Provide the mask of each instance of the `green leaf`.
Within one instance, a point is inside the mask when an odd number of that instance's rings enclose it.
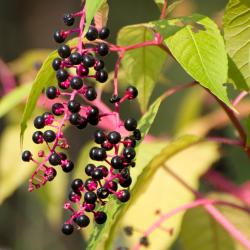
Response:
[[[155,162],[154,158],[150,163],[146,160],[146,166],[145,171],[149,169],[149,164],[154,171],[150,177],[150,181],[142,179],[140,186],[136,187],[139,190],[138,195],[133,194],[133,200],[124,215],[116,226],[117,230],[114,232],[115,240],[110,241],[110,249],[116,249],[117,245],[125,246],[132,250],[138,240],[137,233],[130,237],[126,237],[124,233],[123,228],[128,225],[137,228],[139,224],[141,230],[145,231],[159,218],[154,212],[160,209],[161,213],[167,213],[193,200],[193,194],[187,190],[174,178],[162,168],[158,167],[157,158],[164,148],[175,146],[170,143],[154,142],[141,145],[138,156],[138,165],[144,165],[144,159],[147,159],[152,154],[157,157]],[[197,189],[199,186],[199,177],[219,158],[218,147],[213,143],[204,142],[187,148],[176,154],[165,162],[168,168],[187,182],[192,188]],[[174,242],[179,232],[182,218],[184,213],[180,213],[175,216],[165,221],[162,225],[163,228],[169,229],[173,228],[173,234],[168,237],[165,231],[157,230],[149,236],[150,244],[150,249],[170,249],[171,244]],[[194,161],[194,156],[198,156],[199,158]]]
[[[166,54],[159,48],[155,46],[146,47],[140,48],[126,52],[122,62],[123,69],[125,70],[128,80],[133,85],[137,87],[139,92],[138,99],[142,111],[145,112],[147,109],[148,103],[154,88],[158,79],[163,65],[166,58]],[[121,29],[118,35],[117,43],[122,46],[127,46],[152,40],[153,38],[153,33],[147,26],[143,24],[128,26]]]
[[[47,58],[43,64],[36,77],[32,85],[31,91],[30,91],[29,95],[21,121],[21,130],[20,135],[21,141],[23,140],[23,136],[25,131],[27,127],[27,121],[30,119],[35,108],[38,100],[44,88],[45,88],[56,83],[56,75],[51,65],[52,62],[58,55],[57,51],[53,51]],[[73,39],[67,43],[70,45],[76,45],[78,41],[78,39]]]
[[[238,89],[242,89],[249,90],[250,84],[250,63],[249,59],[250,51],[250,31],[249,27],[250,23],[250,4],[249,0],[230,0],[227,6],[223,19],[224,35],[226,43],[226,47],[229,55],[234,63],[241,73],[245,81],[248,86],[243,87],[241,82],[233,81]]]
[[[100,7],[105,3],[106,3],[106,0],[86,0],[86,21],[83,34],[84,32],[85,34],[88,30],[92,20]]]
[[[243,90],[249,90],[249,88],[244,77],[233,60],[232,59],[232,58],[228,56],[228,68],[229,66],[228,73],[228,82],[233,84],[236,89]]]
[[[104,243],[108,236],[113,224],[116,222],[116,216],[119,214],[120,210],[123,206],[116,198],[112,197],[108,202],[104,208],[104,210],[107,214],[108,219],[104,225],[99,225],[95,224],[87,245],[87,250],[93,250],[97,249],[98,245],[100,245]],[[148,111],[144,115],[140,121],[137,127],[141,130],[142,134],[143,138],[148,132],[158,112],[161,103],[161,99],[159,98],[151,105]]]
[[[221,225],[217,223],[211,215],[207,213],[207,211],[202,207],[198,207],[187,211],[184,217],[180,234],[180,242],[183,250],[190,250],[188,249],[197,250],[212,250],[216,249],[223,250],[234,250],[234,244],[232,239],[228,233],[224,229]]]
[[[250,147],[250,115],[249,115],[246,120],[246,125],[247,139],[247,146]]]
[[[223,39],[216,24],[208,17],[197,14],[187,17],[182,17],[170,20],[165,20],[157,21],[152,23],[153,27],[163,36],[166,44],[175,58],[185,70],[190,75],[203,86],[208,89],[222,101],[232,108],[232,106],[227,95],[227,90],[225,86],[222,85],[226,83],[228,76],[227,77],[228,67],[228,61],[225,47]]]
[[[5,115],[13,108],[20,103],[24,101],[28,94],[31,88],[31,84],[24,84],[16,88],[3,97],[0,101],[0,118]]]

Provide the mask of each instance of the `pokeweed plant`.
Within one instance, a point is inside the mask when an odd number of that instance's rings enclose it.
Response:
[[[85,165],[85,174],[89,177],[85,180],[80,176],[72,181],[68,199],[63,208],[71,213],[69,219],[63,224],[62,232],[68,236],[76,229],[87,227],[90,223],[90,213],[94,217],[95,224],[87,248],[96,249],[103,241],[106,249],[111,249],[117,224],[134,198],[138,191],[154,173],[157,168],[161,166],[197,198],[194,202],[182,206],[160,217],[149,229],[145,229],[142,236],[133,249],[150,246],[149,236],[154,230],[159,229],[164,221],[177,213],[201,206],[234,238],[240,242],[245,248],[250,249],[250,242],[213,204],[235,207],[248,213],[250,209],[217,199],[206,198],[168,168],[165,162],[172,156],[191,145],[207,140],[241,147],[250,159],[249,136],[249,122],[247,122],[247,131],[242,125],[237,115],[236,105],[246,96],[249,90],[249,58],[245,52],[247,46],[232,42],[237,39],[234,30],[248,34],[243,25],[236,25],[244,11],[249,9],[249,4],[244,0],[229,1],[224,20],[224,36],[226,44],[215,22],[208,17],[199,14],[169,19],[167,15],[174,6],[169,6],[167,0],[154,1],[162,8],[159,20],[124,27],[120,30],[116,45],[108,41],[110,31],[106,24],[108,12],[108,3],[104,0],[87,0],[82,2],[82,9],[76,13],[65,14],[63,20],[68,29],[58,30],[54,34],[54,41],[60,44],[57,51],[51,53],[40,70],[34,83],[28,99],[21,124],[21,140],[26,128],[26,124],[36,106],[37,101],[43,89],[49,102],[50,110],[34,118],[34,126],[37,130],[33,134],[32,139],[35,144],[46,144],[47,150],[41,149],[36,156],[28,149],[23,152],[22,160],[26,162],[34,162],[37,166],[29,180],[29,192],[42,187],[55,178],[60,167],[63,172],[68,173],[74,170],[74,163],[65,152],[70,146],[64,132],[65,126],[71,125],[83,131],[88,126],[98,126],[92,138],[96,145],[89,150],[90,163]],[[136,155],[142,141],[153,123],[161,103],[169,96],[181,91],[199,85],[218,102],[232,122],[239,135],[239,139],[216,137],[208,137],[184,136],[164,147],[145,162],[145,167],[140,166],[136,174]],[[148,103],[164,63],[169,56],[178,62],[195,81],[166,90],[149,108]],[[102,86],[110,77],[105,68],[105,56],[113,52],[118,56],[112,77],[113,85],[113,92],[109,99],[112,110],[102,99]],[[121,106],[125,101],[132,101],[137,98],[143,115],[139,123],[133,116],[122,119]],[[125,72],[129,83],[124,92],[120,91],[118,78],[121,67]],[[235,88],[242,91],[232,103],[228,95],[228,81],[234,84]],[[126,227],[125,231],[129,236],[133,231],[133,227]],[[70,36],[77,37],[65,43]],[[148,140],[156,140],[148,135]],[[116,249],[128,249],[122,246]],[[79,19],[79,26],[74,26]]]

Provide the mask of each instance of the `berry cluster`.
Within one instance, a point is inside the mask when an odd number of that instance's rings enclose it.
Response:
[[[122,202],[128,201],[130,197],[128,188],[132,181],[130,174],[130,167],[135,167],[135,148],[137,141],[141,140],[141,134],[137,126],[137,121],[133,118],[129,118],[122,122],[119,117],[119,105],[126,100],[134,100],[139,93],[135,87],[129,86],[121,97],[115,94],[109,100],[114,106],[114,112],[104,114],[98,105],[94,105],[98,94],[90,79],[102,83],[108,79],[108,74],[104,68],[105,64],[101,58],[107,55],[110,49],[108,43],[103,40],[109,37],[110,32],[107,27],[97,29],[93,21],[85,36],[86,42],[82,41],[82,27],[65,31],[61,30],[54,33],[54,40],[58,43],[63,43],[70,34],[75,33],[79,35],[79,46],[60,45],[58,49],[58,56],[52,61],[52,67],[56,71],[57,85],[48,87],[45,92],[48,99],[52,100],[51,111],[38,116],[34,120],[34,127],[38,130],[33,133],[32,139],[35,144],[46,144],[48,148],[48,153],[42,150],[38,154],[38,161],[29,150],[23,151],[22,158],[25,162],[33,161],[38,165],[29,181],[29,191],[39,188],[55,178],[59,166],[66,173],[72,172],[74,164],[63,151],[68,149],[69,145],[63,131],[63,127],[68,123],[81,130],[90,125],[97,126],[101,120],[110,115],[116,120],[116,127],[113,131],[95,130],[94,139],[98,146],[92,148],[89,153],[90,158],[99,164],[88,164],[85,168],[85,173],[90,177],[86,180],[76,179],[71,184],[72,190],[69,195],[69,201],[65,203],[64,208],[72,212],[70,219],[62,226],[62,232],[67,235],[71,234],[74,229],[73,222],[80,228],[88,226],[90,220],[86,213],[93,213],[95,222],[102,225],[108,217],[104,212],[100,211],[100,207],[105,205],[107,198],[112,195]],[[64,23],[68,26],[73,26],[76,17],[84,18],[85,11],[77,13],[64,15]],[[126,133],[121,132],[121,127],[125,128]]]

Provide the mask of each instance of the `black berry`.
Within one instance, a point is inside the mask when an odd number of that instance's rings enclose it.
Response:
[[[75,20],[73,16],[70,14],[65,14],[63,18],[63,20],[65,24],[65,25],[70,26],[72,26],[73,25]]]
[[[123,151],[123,155],[126,160],[133,160],[135,158],[136,154],[135,149],[132,147],[125,147]]]
[[[31,152],[27,150],[23,152],[22,155],[22,160],[26,162],[29,162],[31,160],[32,156]]]
[[[82,57],[80,53],[76,52],[75,52],[71,54],[70,57],[70,62],[74,65],[79,65],[81,63],[82,59]]]
[[[80,179],[74,179],[71,184],[71,187],[73,191],[78,192],[79,192],[79,190],[83,188],[83,184],[84,185],[82,180]]]
[[[121,157],[117,156],[114,156],[111,160],[111,164],[114,169],[122,169],[123,167],[123,159],[122,161]]]
[[[107,188],[103,187],[102,187],[98,189],[97,190],[97,197],[101,199],[105,199],[109,196],[109,192]]]
[[[137,121],[133,118],[129,118],[124,121],[124,126],[126,129],[126,130],[130,131],[134,131],[137,127]]]
[[[43,133],[43,137],[45,141],[50,143],[54,141],[56,138],[56,134],[54,131],[50,130],[47,130]]]
[[[81,78],[77,77],[73,77],[70,81],[71,88],[77,90],[81,89],[83,85],[83,82]]]
[[[35,128],[40,129],[44,128],[45,124],[45,118],[44,120],[43,116],[37,116],[34,121],[34,124]]]
[[[43,133],[41,131],[37,131],[33,133],[32,139],[34,143],[38,144],[43,143]]]
[[[96,202],[97,198],[96,194],[94,192],[88,191],[90,192],[86,192],[84,196],[84,201],[87,203],[94,204]]]
[[[46,96],[50,99],[55,99],[57,96],[57,92],[58,92],[56,87],[52,86],[51,86],[47,88],[46,91]]]
[[[106,56],[109,52],[109,48],[107,44],[105,43],[99,43],[97,47],[98,54],[101,56]]]
[[[133,87],[134,86],[129,86],[126,90],[126,94],[128,95],[128,99],[130,100],[134,99],[138,96],[138,92],[137,88]]]
[[[69,75],[67,71],[63,69],[59,69],[58,71],[57,69],[56,75],[57,79],[59,82],[63,82],[67,80]]]
[[[57,116],[63,115],[64,113],[64,105],[60,103],[54,103],[52,106],[52,113]]]
[[[113,144],[116,144],[120,142],[121,138],[121,137],[120,133],[116,132],[117,131],[113,131],[109,133],[107,137],[108,141]]]
[[[108,38],[110,34],[110,30],[106,27],[103,27],[99,32],[99,38],[103,40],[107,39]]]
[[[83,65],[88,68],[93,67],[95,65],[95,61],[94,57],[90,54],[86,54],[88,55],[84,55],[82,59]]]
[[[82,216],[78,216],[76,219],[76,224],[81,227],[87,227],[89,225],[90,221],[89,217],[88,217],[85,215],[80,215]]]
[[[97,95],[97,94],[96,90],[92,87],[88,87],[85,93],[85,96],[87,100],[92,101],[96,99]]]
[[[66,58],[70,56],[71,52],[70,47],[67,45],[61,45],[58,49],[58,53],[61,58]]]
[[[89,176],[91,176],[94,169],[95,169],[95,165],[93,164],[88,164],[85,168],[85,173]]]
[[[87,33],[86,32],[86,37],[89,41],[93,41],[97,39],[98,37],[98,30],[94,27],[90,27]]]
[[[74,167],[74,163],[71,161],[67,161],[67,163],[62,164],[62,170],[66,173],[71,172],[72,171]]]
[[[96,72],[96,80],[102,83],[106,82],[108,78],[108,73],[104,70],[102,69]]]
[[[55,41],[55,42],[59,43],[63,43],[65,41],[65,37],[63,35],[61,31],[55,31],[53,36]]]
[[[56,166],[60,164],[61,162],[61,158],[59,154],[58,156],[58,154],[54,152],[54,153],[51,154],[49,158],[49,163],[54,166]]]
[[[130,192],[127,190],[121,190],[117,196],[118,199],[122,202],[127,202],[130,198]]]
[[[73,113],[78,113],[79,112],[81,107],[80,103],[79,103],[74,100],[72,100],[68,102],[68,110]]]
[[[103,130],[99,129],[100,130],[96,130],[94,135],[95,141],[97,144],[101,144],[106,140],[106,136]]]
[[[98,62],[97,60],[94,66],[94,68],[97,72],[98,71],[104,68],[104,62],[102,60],[98,60]]]
[[[95,222],[98,224],[104,224],[106,222],[107,218],[107,217],[106,213],[102,212],[103,211],[99,211],[95,213],[94,216]]]
[[[60,58],[55,58],[52,63],[52,65],[53,69],[57,71],[58,69],[59,71],[62,61]]]
[[[73,225],[69,224],[65,224],[67,223],[63,224],[62,231],[63,234],[68,235],[72,234],[74,230],[74,229]]]
[[[99,168],[97,168],[93,170],[91,174],[91,177],[95,180],[101,180],[103,178],[103,174],[101,169]]]

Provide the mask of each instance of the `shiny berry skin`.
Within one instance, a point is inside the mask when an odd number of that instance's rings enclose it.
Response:
[[[73,225],[69,224],[65,224],[67,223],[63,224],[62,229],[62,233],[66,235],[69,235],[73,233],[74,229]]]
[[[51,86],[47,88],[46,91],[46,95],[50,100],[51,98],[51,100],[56,98],[57,96],[58,91],[56,87],[52,86]]]
[[[54,153],[51,154],[49,158],[49,163],[53,166],[55,166],[60,165],[61,161],[61,158],[59,154],[58,156],[58,154],[54,152]]]
[[[57,79],[59,82],[63,82],[67,80],[69,75],[67,71],[63,69],[59,69],[58,71],[57,69],[56,75]]]
[[[122,161],[121,157],[117,156],[114,156],[111,160],[111,164],[114,169],[122,169],[123,167],[123,159]]]
[[[99,129],[100,130],[96,130],[94,134],[95,141],[97,144],[101,144],[106,140],[106,136],[103,130]]]
[[[69,60],[70,58],[70,62],[74,65],[79,65],[81,63],[82,59],[82,57],[80,53],[76,52],[75,52],[71,54]]]
[[[56,138],[56,133],[54,131],[50,130],[46,130],[43,134],[43,137],[45,141],[49,143],[53,142]]]
[[[70,56],[71,52],[70,48],[69,46],[64,44],[65,45],[61,45],[58,49],[58,53],[61,58],[68,58]]]
[[[95,222],[98,224],[104,224],[106,222],[107,218],[107,217],[106,213],[102,212],[103,211],[99,211],[95,213],[94,216]]]
[[[113,104],[119,102],[121,98],[120,97],[116,95],[112,95],[112,96],[109,100],[109,102]]]
[[[71,172],[74,168],[74,163],[71,161],[67,161],[67,163],[65,164],[60,165],[62,166],[62,170],[66,173],[67,173]]]
[[[105,43],[99,43],[97,47],[98,54],[101,56],[106,56],[109,52],[109,48],[107,44]]]
[[[96,90],[92,87],[88,87],[84,95],[85,95],[86,99],[90,101],[92,101],[96,99],[97,95],[97,94]]]
[[[93,41],[97,39],[98,37],[98,30],[94,27],[90,27],[87,33],[86,32],[86,37],[89,41]]]
[[[40,129],[44,128],[45,124],[45,118],[44,120],[43,116],[37,116],[34,121],[34,127],[38,129]]]
[[[75,20],[73,16],[70,14],[65,14],[63,18],[63,20],[65,24],[65,25],[70,26],[72,26],[73,25]]]
[[[125,147],[135,147],[136,145],[136,140],[135,139],[130,137],[127,137],[125,138],[123,143]]]
[[[124,179],[128,179],[130,176],[129,168],[125,168],[121,170],[120,173],[122,178]]]
[[[124,121],[124,126],[126,130],[130,131],[134,131],[137,127],[137,121],[133,118],[129,118]]]
[[[107,177],[109,173],[109,172],[108,168],[102,165],[98,166],[98,169],[101,169],[103,177]]]
[[[59,70],[62,62],[63,61],[59,58],[55,58],[52,63],[52,66],[55,71]]]
[[[54,168],[50,168],[49,171],[49,173],[46,173],[46,174],[48,181],[50,181],[54,180],[55,176],[56,178],[57,172]]]
[[[126,178],[128,179],[119,179],[119,183],[122,187],[127,188],[131,185],[132,181],[131,177]]]
[[[102,148],[99,148],[95,147],[91,149],[89,155],[92,160],[101,161],[105,160],[107,157],[106,150]]]
[[[52,106],[52,113],[57,116],[63,115],[64,113],[64,105],[60,103],[54,103]]]
[[[88,217],[85,215],[81,215],[76,218],[76,223],[79,227],[84,228],[82,227],[87,227],[89,225],[90,221],[89,217]]]
[[[85,173],[89,176],[91,176],[94,169],[95,169],[95,165],[93,164],[88,164],[85,168]]]
[[[96,75],[96,80],[101,83],[103,83],[107,81],[108,77],[108,73],[104,70],[103,69],[98,71],[97,70],[95,77]]]
[[[141,133],[139,129],[135,129],[133,133],[133,135],[136,141],[137,140],[138,141],[142,139]]]
[[[86,118],[82,117],[80,117],[78,123],[77,128],[79,129],[83,129],[87,127],[88,121]]]
[[[107,137],[108,141],[113,144],[116,144],[120,142],[121,138],[121,137],[120,133],[116,132],[117,131],[113,131],[109,133]]]
[[[134,99],[138,96],[138,92],[137,88],[133,87],[134,86],[129,86],[126,90],[126,94],[128,95],[128,99],[130,100]]]
[[[31,152],[27,150],[23,152],[22,155],[22,160],[25,162],[29,162],[31,160],[32,156]]]
[[[68,197],[70,201],[74,202],[74,203],[79,201],[80,200],[82,196],[80,192],[70,191],[69,196]]]
[[[98,189],[97,190],[97,197],[101,199],[105,199],[109,196],[109,192],[107,188],[103,187],[102,187]]]
[[[104,66],[105,66],[103,61],[102,60],[98,60],[98,62],[97,60],[94,66],[94,68],[97,72],[98,71],[104,68]]]
[[[79,122],[81,118],[79,114],[78,113],[74,113],[70,115],[69,120],[72,125],[74,125],[78,126],[79,124]]]
[[[63,43],[65,40],[65,38],[60,31],[55,31],[53,37],[55,41],[55,42],[59,43]]]
[[[123,151],[123,155],[125,159],[130,161],[134,159],[136,155],[135,149],[132,147],[125,147]]]
[[[91,177],[95,180],[101,180],[103,178],[103,174],[101,169],[99,168],[97,168],[93,170],[91,174]]]
[[[93,67],[95,64],[95,60],[93,56],[94,55],[88,54],[86,55],[84,55],[82,59],[83,65],[88,68]]]
[[[90,192],[86,192],[84,196],[84,200],[86,203],[93,204],[96,202],[97,198],[96,194],[94,192],[88,191]]]
[[[34,143],[39,144],[43,143],[43,133],[41,131],[37,131],[33,133],[32,139]]]
[[[74,179],[71,184],[71,187],[73,191],[78,192],[83,188],[84,184],[82,180],[80,179]]]
[[[114,149],[113,148],[113,144],[112,144],[107,140],[105,140],[101,145],[101,147],[105,149],[107,151]]]
[[[98,185],[98,183],[94,180],[90,178],[86,180],[84,186],[88,191],[95,191],[97,189]]]
[[[81,78],[77,77],[73,77],[70,81],[71,88],[75,90],[78,90],[82,88],[83,84],[83,82]]]
[[[115,181],[111,181],[107,183],[107,187],[108,189],[113,191],[117,191],[118,187],[118,185]]]
[[[80,103],[79,103],[74,100],[72,100],[68,102],[68,110],[73,113],[78,113],[80,111],[81,107]]]
[[[65,153],[61,152],[59,152],[58,155],[60,156],[61,160],[66,160],[67,159],[67,155]]]
[[[95,204],[84,203],[85,211],[88,212],[92,212],[95,208]]]
[[[99,115],[99,109],[97,107],[93,106],[92,105],[88,111],[87,118],[88,119],[93,119],[98,117]]]
[[[130,192],[127,190],[123,190],[119,191],[119,192],[117,196],[118,199],[122,202],[127,202],[130,198]]]
[[[92,118],[88,119],[88,123],[94,126],[97,126],[99,122],[99,118],[97,116],[96,118]]]
[[[110,34],[110,30],[106,27],[103,27],[99,32],[99,38],[103,40],[107,39],[108,38]]]

